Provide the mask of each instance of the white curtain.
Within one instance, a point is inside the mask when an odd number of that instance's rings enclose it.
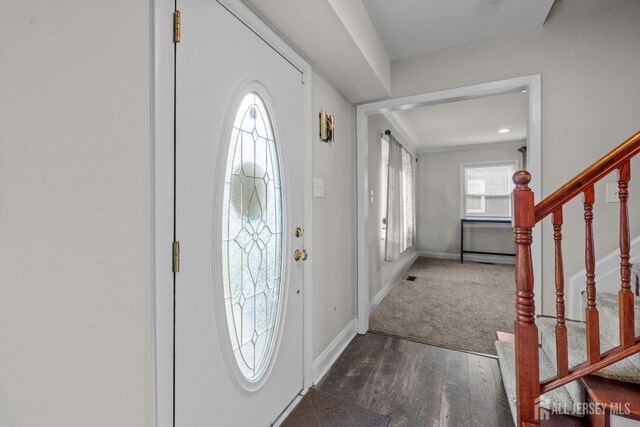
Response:
[[[403,213],[404,223],[403,232],[404,230],[403,240],[404,244],[401,248],[401,252],[414,245],[415,243],[415,213],[413,171],[413,167],[414,163],[411,155],[408,151],[403,149],[402,152],[402,169],[403,191]]]
[[[414,244],[415,226],[413,179],[413,162],[412,157],[393,136],[390,136],[389,147],[387,195],[387,217],[385,248],[385,261],[393,262],[397,260],[402,252]]]

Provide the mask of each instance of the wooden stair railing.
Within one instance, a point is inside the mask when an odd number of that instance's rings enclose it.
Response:
[[[533,193],[529,187],[531,176],[528,171],[519,171],[514,174],[514,238],[516,246],[516,263],[515,268],[516,300],[515,340],[517,416],[518,426],[540,426],[539,407],[540,395],[567,384],[632,355],[640,351],[640,337],[635,337],[634,316],[634,295],[631,290],[630,247],[628,211],[628,183],[630,179],[630,159],[640,152],[640,132],[638,132],[536,205]],[[599,315],[596,300],[595,259],[593,232],[593,207],[595,200],[594,184],[616,169],[619,177],[620,223],[619,231],[621,287],[619,291],[620,345],[604,353],[600,353]],[[571,369],[568,365],[568,352],[567,331],[565,323],[564,278],[562,251],[563,206],[579,194],[583,194],[585,230],[585,253],[587,305],[586,309],[587,361]],[[543,381],[539,381],[539,355],[538,330],[535,323],[534,282],[531,251],[532,231],[535,225],[552,214],[555,248],[555,260],[557,373],[555,377]]]

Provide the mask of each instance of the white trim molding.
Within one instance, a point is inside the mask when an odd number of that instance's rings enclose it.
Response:
[[[396,273],[387,283],[376,295],[369,303],[369,313],[371,314],[376,307],[386,296],[400,281],[420,255],[419,252],[414,252],[411,257],[410,257],[405,261],[400,269]]]
[[[454,151],[475,150],[480,150],[498,148],[510,148],[528,145],[526,140],[513,140],[511,141],[507,141],[484,143],[449,146],[445,146],[422,148],[418,150],[418,154],[423,154]]]
[[[526,76],[421,94],[363,104],[357,107],[357,195],[358,217],[358,276],[357,329],[360,334],[367,333],[369,321],[369,249],[367,232],[369,219],[368,132],[368,118],[372,115],[438,104],[526,90],[528,91],[528,119],[527,146],[528,164],[532,177],[530,186],[539,199],[542,195],[541,171],[541,74]],[[542,278],[542,247],[541,243],[542,225],[533,229],[532,257],[535,277]],[[536,312],[541,314],[542,289],[540,279],[534,285]]]
[[[398,138],[405,146],[414,156],[418,154],[417,147],[414,140],[410,136],[404,127],[400,124],[392,113],[388,111],[385,111],[382,113],[389,122],[394,129],[397,134]]]
[[[313,362],[313,372],[314,384],[317,384],[346,348],[351,341],[356,335],[356,319],[352,319],[344,328]]]
[[[165,34],[172,34],[174,3],[168,0],[154,0],[152,6],[152,62],[151,66],[152,80],[151,102],[152,114],[152,204],[153,214],[152,245],[154,311],[154,396],[155,426],[164,427],[173,425],[173,285],[172,262],[169,248],[173,238],[173,200],[172,196],[173,180],[173,104],[174,54],[173,45]]]
[[[497,264],[506,264],[515,265],[515,258],[511,256],[494,255],[484,254],[467,254],[463,257],[465,261],[490,263]],[[419,252],[420,257],[426,257],[443,259],[458,260],[461,258],[459,253],[424,251]]]

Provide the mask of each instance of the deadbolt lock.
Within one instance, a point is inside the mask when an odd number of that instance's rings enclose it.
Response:
[[[294,253],[294,257],[295,261],[299,261],[300,260],[305,261],[308,259],[308,255],[305,249],[299,250],[301,249],[296,249]]]
[[[302,229],[300,227],[296,227],[295,232],[295,236],[298,238],[302,237],[304,233]]]

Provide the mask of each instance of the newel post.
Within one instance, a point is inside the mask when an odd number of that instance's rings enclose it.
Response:
[[[532,237],[532,229],[535,224],[535,215],[534,194],[528,186],[532,175],[527,171],[517,171],[513,177],[513,181],[516,185],[514,192],[514,237],[516,248],[516,263],[515,268],[516,298],[515,345],[517,415],[518,427],[528,424],[539,425],[539,401],[540,393],[539,370],[538,331],[535,323],[534,282],[531,251]]]

